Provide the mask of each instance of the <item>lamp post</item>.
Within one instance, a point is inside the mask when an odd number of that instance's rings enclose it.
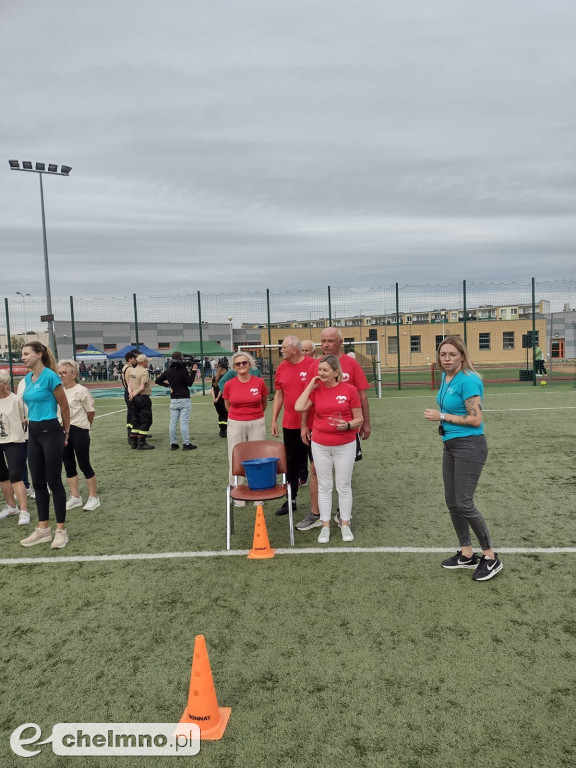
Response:
[[[228,320],[230,324],[230,349],[232,353],[234,352],[233,341],[233,327],[232,325],[233,317],[229,315]]]
[[[49,345],[56,356],[56,349],[54,331],[54,322],[52,310],[48,255],[45,216],[42,174],[68,176],[72,168],[66,165],[61,165],[59,173],[57,164],[48,164],[47,170],[45,163],[36,162],[33,168],[31,161],[23,161],[21,168],[19,160],[9,160],[9,165],[11,170],[37,173],[39,177],[43,239],[45,280],[46,292],[47,317],[49,337]]]

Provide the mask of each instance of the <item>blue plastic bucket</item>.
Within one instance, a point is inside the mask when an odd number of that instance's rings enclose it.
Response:
[[[263,490],[273,488],[276,484],[277,467],[278,459],[276,456],[267,458],[247,460],[242,462],[245,472],[248,484],[249,490]]]

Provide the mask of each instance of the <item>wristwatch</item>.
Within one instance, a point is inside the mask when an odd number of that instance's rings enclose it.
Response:
[[[445,421],[446,419],[446,414],[444,413],[440,413],[440,419],[441,421]]]

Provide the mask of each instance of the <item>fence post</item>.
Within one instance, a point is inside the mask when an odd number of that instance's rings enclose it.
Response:
[[[201,303],[200,290],[197,291],[198,311],[199,334],[200,350],[200,357],[201,361],[200,365],[202,386],[202,392],[203,396],[206,394],[205,389],[205,383],[204,360],[203,343],[202,322]]]
[[[401,390],[401,363],[400,336],[400,328],[399,305],[399,287],[398,283],[395,283],[396,305],[396,320],[397,342],[397,355],[398,377],[398,390]]]
[[[533,358],[532,362],[533,368],[533,386],[536,386],[537,382],[536,381],[536,348],[537,344],[536,341],[535,306],[535,279],[533,276],[531,280],[532,298],[532,346]]]
[[[76,345],[75,328],[74,307],[73,300],[73,296],[70,296],[71,325],[72,343],[73,349],[72,353],[74,361],[76,361]]]
[[[6,321],[7,339],[8,353],[10,374],[11,388],[13,391],[14,387],[14,380],[13,369],[12,352],[11,337],[9,317],[8,300],[6,296],[5,301],[5,311]]]
[[[136,295],[134,292],[133,297],[134,316],[135,326],[135,337],[136,341],[135,345],[138,352],[139,352],[140,343],[139,338],[138,320],[137,307],[137,302]]]
[[[328,288],[328,308],[329,322],[329,326],[332,327],[332,316],[331,295],[331,289],[329,285]]]
[[[270,300],[269,289],[266,289],[267,311],[268,344],[268,351],[269,383],[269,392],[272,393],[274,380],[273,373],[272,351],[271,340],[271,327],[270,304]]]
[[[463,280],[463,324],[464,342],[467,347],[467,307],[466,284],[466,280]]]

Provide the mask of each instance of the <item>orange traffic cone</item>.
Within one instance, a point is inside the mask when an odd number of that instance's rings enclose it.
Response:
[[[247,555],[247,559],[261,559],[274,558],[276,550],[270,548],[269,540],[263,510],[263,508],[260,504],[257,508],[253,541],[253,547]]]
[[[201,740],[218,740],[222,738],[231,713],[231,708],[218,706],[217,698],[204,636],[196,635],[195,642],[188,700],[186,709],[180,721],[181,724],[196,723],[200,728]]]

